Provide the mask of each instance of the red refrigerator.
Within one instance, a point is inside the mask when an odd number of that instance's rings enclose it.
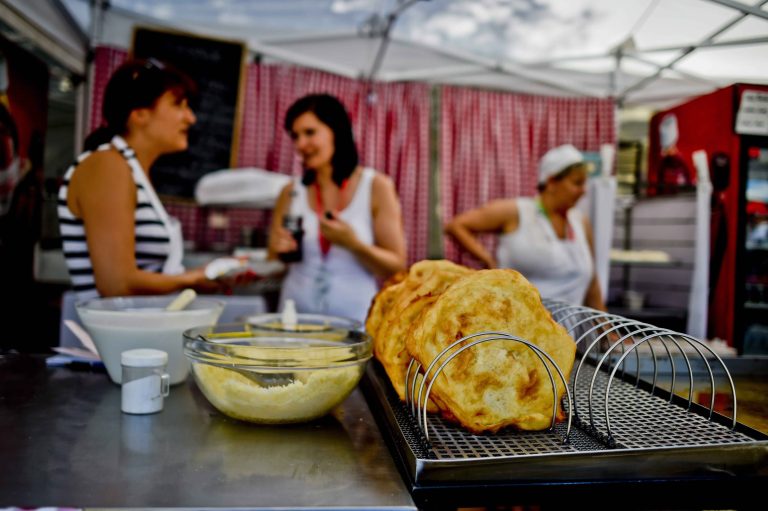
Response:
[[[768,354],[768,85],[734,84],[656,114],[650,121],[647,195],[672,194],[694,189],[696,180],[691,154],[701,148],[707,151],[713,188],[712,200],[708,336],[724,339],[741,353]]]

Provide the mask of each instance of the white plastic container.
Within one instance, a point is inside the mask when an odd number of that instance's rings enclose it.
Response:
[[[163,409],[164,399],[169,393],[170,376],[166,371],[168,360],[168,354],[163,351],[152,349],[134,349],[121,352],[122,382],[121,408],[124,413],[135,414],[146,414],[157,413]]]

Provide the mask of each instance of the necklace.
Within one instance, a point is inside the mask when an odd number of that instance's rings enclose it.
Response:
[[[322,217],[327,214],[323,204],[322,193],[318,181],[315,182],[316,202],[315,207],[319,225]],[[321,229],[318,228],[318,238],[322,254],[326,256],[330,250],[331,243],[322,233]],[[343,196],[349,180],[348,177],[341,182],[339,195],[339,199],[342,199],[342,205],[343,203]]]
[[[569,222],[567,216],[565,216],[565,238],[559,238],[556,231],[550,215],[548,211],[544,206],[539,195],[535,199],[538,212],[544,216],[547,219],[556,235],[559,239],[563,239],[574,240],[574,234]]]

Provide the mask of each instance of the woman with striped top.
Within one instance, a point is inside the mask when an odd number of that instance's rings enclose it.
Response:
[[[188,287],[210,292],[218,290],[220,284],[205,277],[204,267],[186,272],[181,265],[183,250],[179,222],[169,217],[149,181],[149,169],[160,155],[186,150],[188,143],[188,131],[196,119],[188,102],[196,87],[189,77],[155,60],[129,60],[115,71],[106,87],[103,102],[104,125],[86,139],[84,152],[66,173],[58,197],[58,211],[64,253],[77,298],[147,294],[164,294]]]

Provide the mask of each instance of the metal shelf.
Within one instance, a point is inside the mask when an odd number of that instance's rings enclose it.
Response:
[[[370,364],[362,385],[367,398],[393,451],[418,506],[425,507],[444,505],[449,494],[455,504],[509,504],[512,498],[535,503],[549,502],[570,503],[572,497],[586,498],[585,505],[609,508],[608,501],[593,502],[579,490],[586,484],[603,486],[602,491],[591,496],[631,498],[630,507],[650,499],[656,506],[683,505],[675,499],[680,488],[694,488],[704,507],[720,497],[730,506],[768,482],[768,437],[712,410],[670,392],[606,363],[617,363],[621,357],[638,355],[639,350],[617,341],[606,354],[600,352],[601,333],[612,326],[639,345],[649,338],[670,338],[669,345],[695,341],[681,334],[582,307],[571,307],[548,303],[556,320],[571,330],[581,349],[582,366],[572,372],[568,387],[573,397],[573,429],[562,421],[549,430],[532,432],[504,431],[494,435],[475,435],[437,416],[430,416],[425,429],[412,413],[412,405],[402,403],[377,360]],[[730,378],[726,367],[707,361],[710,378]],[[690,374],[677,375],[685,382],[695,375],[688,365]],[[627,506],[612,501],[614,508]],[[734,414],[737,400],[733,389]],[[657,500],[666,494],[670,500]]]

